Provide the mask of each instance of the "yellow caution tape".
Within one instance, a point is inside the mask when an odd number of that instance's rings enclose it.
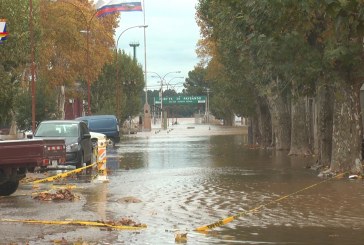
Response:
[[[52,184],[51,189],[67,189],[69,190],[78,188],[80,188],[75,185],[68,184],[66,185],[53,185]]]
[[[202,226],[195,229],[195,231],[201,232],[205,232],[224,225],[231,222],[237,218],[247,214],[256,212],[263,208],[267,206],[281,201],[291,196],[295,195],[299,193],[317,186],[332,179],[337,178],[345,174],[346,173],[342,173],[330,178],[329,178],[317,183],[306,187],[302,189],[292,193],[279,198],[269,202],[267,204],[263,204],[252,209],[238,213],[238,214],[223,219],[211,224]]]
[[[94,163],[84,167],[78,168],[74,170],[63,173],[58,174],[53,176],[38,180],[31,182],[31,183],[35,184],[40,183],[49,182],[64,178],[69,177],[71,175],[81,172],[86,169],[89,168],[90,168],[96,165],[96,163]]]
[[[60,225],[72,225],[87,226],[98,227],[102,227],[119,230],[138,230],[147,228],[147,226],[143,225],[139,227],[132,226],[114,225],[96,221],[88,221],[74,220],[66,221],[46,220],[25,220],[5,219],[0,219],[1,222],[11,222],[24,223],[39,224]]]

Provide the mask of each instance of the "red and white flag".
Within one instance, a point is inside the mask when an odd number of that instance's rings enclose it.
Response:
[[[1,45],[2,41],[6,40],[8,35],[8,32],[6,30],[6,19],[0,19],[0,43]]]
[[[117,12],[141,11],[142,11],[142,6],[141,1],[123,0],[100,0],[98,1],[97,1],[95,5],[96,5],[97,12],[96,16],[100,17],[109,14]]]

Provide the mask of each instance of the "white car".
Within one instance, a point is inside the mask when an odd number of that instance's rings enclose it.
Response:
[[[105,134],[93,132],[90,132],[91,136],[91,140],[94,148],[96,146],[99,147],[106,147],[109,143]]]

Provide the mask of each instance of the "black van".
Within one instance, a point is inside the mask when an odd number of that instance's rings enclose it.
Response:
[[[92,116],[85,116],[77,118],[75,119],[78,120],[83,121],[87,124],[89,129],[91,132],[95,132],[105,134],[107,138],[113,141],[113,143],[118,143],[120,140],[120,132],[117,118],[113,115],[94,115]]]

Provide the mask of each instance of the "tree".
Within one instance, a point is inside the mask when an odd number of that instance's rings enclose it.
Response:
[[[116,114],[116,97],[118,86],[121,86],[121,98],[120,103],[121,117],[118,121],[122,122],[130,116],[133,117],[139,114],[142,110],[143,94],[143,89],[145,85],[143,71],[141,65],[136,62],[133,58],[129,56],[124,52],[118,52],[117,65],[115,62],[111,62],[105,65],[99,77],[92,87],[92,98],[94,98],[92,102],[92,108],[95,114]],[[116,77],[116,66],[119,66],[119,81]]]
[[[257,101],[267,101],[276,145],[276,149],[291,149],[291,154],[306,152],[310,149],[312,121],[311,113],[312,105],[310,97],[316,96],[316,100],[319,104],[318,127],[318,136],[317,145],[319,146],[320,160],[332,162],[330,166],[333,171],[361,171],[358,165],[362,135],[358,92],[361,85],[362,50],[363,28],[363,3],[359,1],[278,1],[240,1],[200,0],[197,8],[199,25],[204,38],[200,52],[211,56],[203,61],[211,63],[215,59],[223,66],[230,85],[236,78],[239,73],[239,82],[252,91]],[[329,109],[331,98],[335,101],[333,109]],[[331,150],[332,156],[328,157],[332,136],[333,142]],[[230,87],[218,82],[220,89]],[[308,132],[308,138],[299,132]],[[335,92],[334,96],[330,96],[330,91]]]
[[[46,89],[46,82],[41,80],[37,81],[36,91],[37,97],[36,104],[37,124],[44,120],[57,119],[57,107],[55,98],[57,94],[56,91]],[[31,130],[32,126],[31,116],[32,109],[31,107],[32,103],[29,90],[27,89],[22,89],[18,95],[15,100],[15,105],[16,111],[15,116],[18,128],[22,130]]]
[[[82,91],[87,91],[87,83],[91,83],[96,80],[101,71],[102,67],[112,58],[112,52],[109,48],[114,47],[114,42],[112,38],[113,30],[116,26],[116,15],[110,15],[100,18],[95,17],[96,11],[89,1],[83,0],[75,1],[60,1],[54,2],[42,1],[39,18],[41,25],[41,42],[38,43],[38,74],[50,83],[47,85],[58,91],[58,106],[61,118],[64,118],[64,102],[66,97],[87,97],[86,92],[80,94],[76,88],[82,85]]]
[[[7,30],[10,34],[8,40],[1,44],[0,53],[0,114],[0,125],[8,126],[14,118],[15,104],[15,100],[18,95],[22,82],[26,77],[27,62],[29,64],[29,33],[28,29],[29,25],[28,18],[29,14],[29,1],[25,0],[13,1],[0,0],[1,18],[5,18],[7,21]]]
[[[362,53],[363,28],[364,24],[363,12],[364,2],[354,0],[346,2],[332,1],[326,5],[326,12],[329,13],[330,19],[327,32],[332,34],[325,40],[325,60],[327,65],[335,76],[335,84],[337,89],[335,91],[335,98],[333,114],[333,139],[331,165],[331,171],[350,171],[355,173],[362,172],[361,159],[362,130],[359,94],[363,76],[362,69],[364,60]]]
[[[33,40],[35,44],[36,80],[37,93],[36,98],[36,119],[39,120],[51,115],[62,119],[64,97],[78,96],[83,97],[77,88],[89,78],[91,82],[95,80],[106,61],[112,57],[112,53],[110,49],[114,45],[112,36],[113,30],[116,26],[117,15],[111,15],[98,19],[93,17],[96,11],[88,0],[65,1],[55,1],[33,0],[33,17],[34,33]],[[0,0],[0,8],[3,13],[2,18],[7,18],[8,30],[11,34],[0,50],[1,59],[0,64],[0,74],[2,86],[0,93],[0,102],[2,106],[0,121],[8,122],[15,114],[19,120],[19,125],[29,120],[20,115],[19,111],[30,106],[24,102],[30,100],[29,86],[30,60],[29,1],[22,0],[16,1]],[[58,109],[55,115],[48,105],[54,105],[53,101],[58,102]],[[40,105],[44,103],[50,112],[44,114],[44,107]],[[91,30],[85,34],[81,32],[87,29]],[[53,97],[43,96],[51,93]],[[85,61],[89,53],[89,62]],[[53,91],[59,92],[53,95]],[[88,53],[86,51],[89,45]]]
[[[188,73],[188,77],[185,80],[184,85],[183,83],[184,88],[183,93],[185,93],[189,95],[199,95],[203,94],[205,89],[209,87],[209,83],[206,78],[206,69],[200,66],[196,66],[193,70]]]

